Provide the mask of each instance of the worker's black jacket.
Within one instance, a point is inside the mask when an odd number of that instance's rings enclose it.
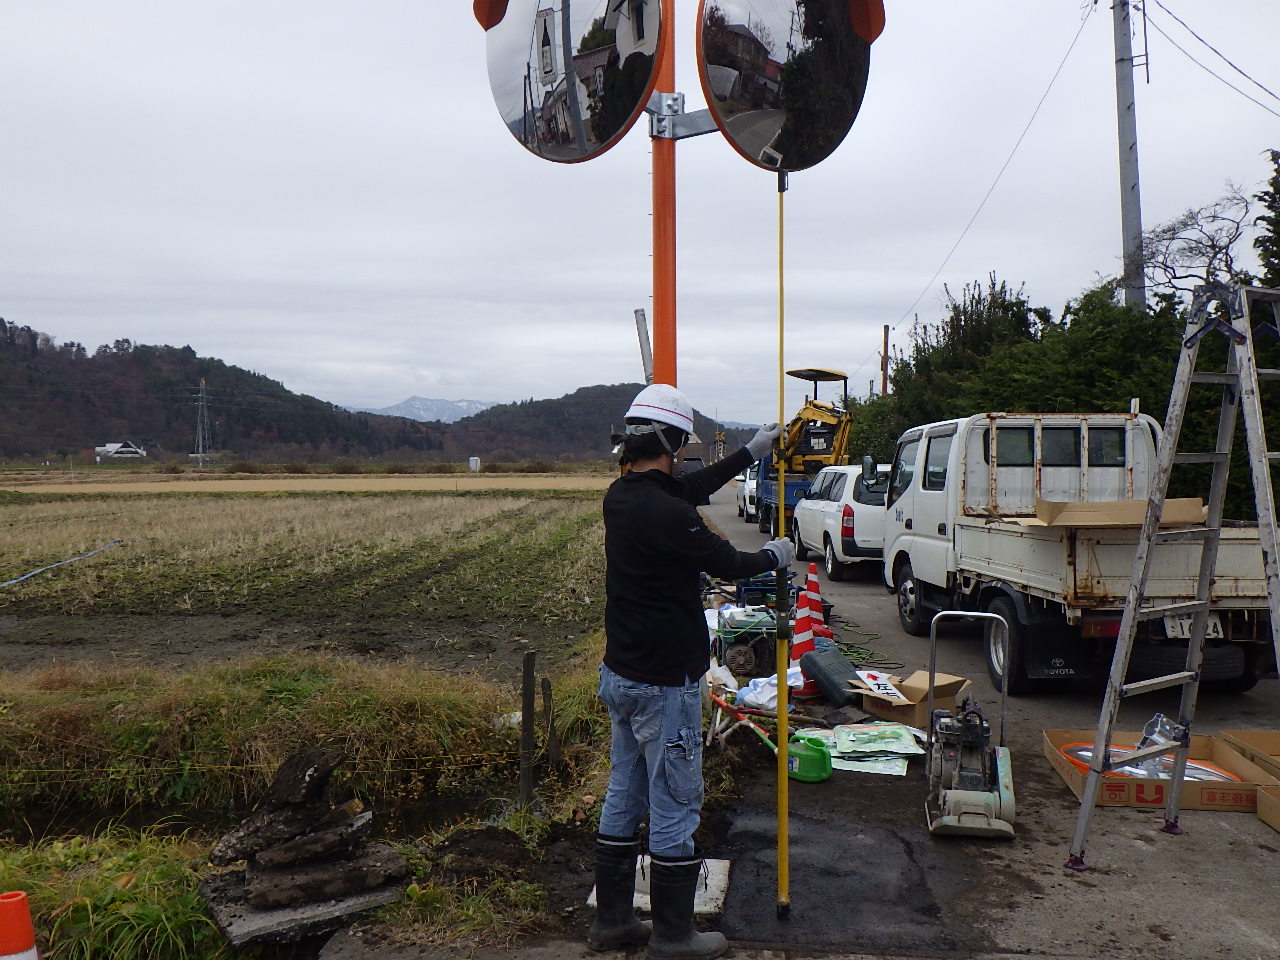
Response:
[[[638,682],[674,687],[698,679],[709,669],[709,638],[701,596],[700,572],[724,579],[746,578],[774,568],[775,560],[770,550],[744,554],[709,529],[693,504],[706,502],[706,498],[754,461],[746,448],[710,466],[676,478],[658,470],[626,473],[613,482],[604,497],[606,568],[605,665],[620,676]]]

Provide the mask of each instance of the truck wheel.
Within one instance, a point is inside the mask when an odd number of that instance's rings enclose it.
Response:
[[[919,586],[915,580],[911,565],[907,563],[900,569],[895,577],[895,592],[897,597],[899,618],[904,631],[913,636],[928,636],[930,621],[922,605]]]
[[[811,555],[811,551],[802,542],[796,521],[793,518],[790,529],[790,536],[795,545],[795,553],[796,559],[801,561],[808,560]]]
[[[1027,637],[1026,626],[1019,621],[1013,601],[1003,595],[992,600],[986,610],[1003,618],[1008,625],[1008,664],[1005,660],[999,634],[994,624],[987,622],[984,626],[984,643],[988,672],[996,691],[1004,690],[1007,684],[1007,693],[1012,696],[1033,693],[1038,683],[1026,675],[1025,657]]]
[[[836,558],[833,545],[830,539],[826,539],[824,545],[824,569],[829,580],[835,582],[845,581],[846,577],[846,566]]]
[[[769,533],[772,527],[769,507],[761,505],[757,510],[757,526],[759,531],[763,533]]]

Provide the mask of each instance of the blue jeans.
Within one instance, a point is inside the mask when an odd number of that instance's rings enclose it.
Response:
[[[601,664],[599,696],[609,709],[612,736],[610,780],[600,818],[599,833],[616,837],[634,837],[647,812],[649,819],[649,853],[666,857],[687,857],[694,854],[693,834],[699,823],[703,797],[700,678],[682,686],[659,686],[626,680]]]

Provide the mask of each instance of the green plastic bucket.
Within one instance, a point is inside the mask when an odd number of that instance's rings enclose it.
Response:
[[[807,782],[823,782],[832,775],[831,755],[823,742],[815,738],[795,737],[790,740],[787,759],[788,775],[791,779]]]

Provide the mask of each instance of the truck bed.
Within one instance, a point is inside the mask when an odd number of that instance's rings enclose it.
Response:
[[[975,575],[987,580],[1002,580],[1030,594],[1078,608],[1121,609],[1128,590],[1140,527],[1093,527],[1047,526],[966,517],[957,519],[953,526],[958,576]],[[1224,609],[1267,609],[1266,581],[1256,526],[1222,527],[1211,600],[1214,607]],[[1194,596],[1198,578],[1200,542],[1192,541],[1155,544],[1146,593],[1148,600],[1158,603]]]

